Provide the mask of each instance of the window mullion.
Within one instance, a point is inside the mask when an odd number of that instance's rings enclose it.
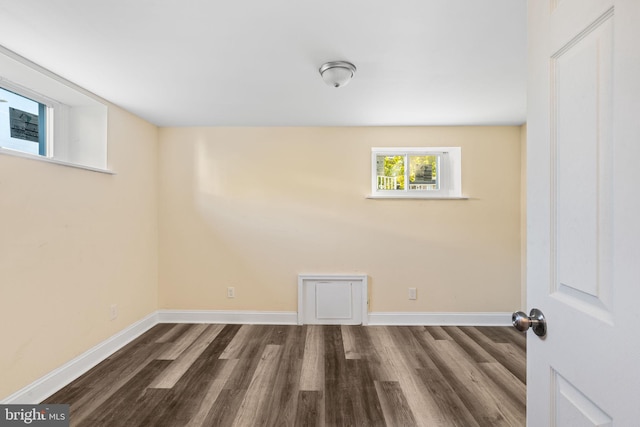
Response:
[[[409,178],[410,174],[409,155],[410,154],[406,153],[404,155],[404,166],[405,164],[404,171],[404,192],[407,193],[409,192],[409,186],[410,182]]]
[[[47,129],[47,111],[48,109],[46,105],[39,103],[38,108],[39,112],[38,117],[38,145],[39,155],[43,156],[47,156],[47,138],[48,134]]]

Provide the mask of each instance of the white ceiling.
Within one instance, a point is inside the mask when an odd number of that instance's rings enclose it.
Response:
[[[488,125],[522,124],[525,120],[526,92],[526,0],[152,0],[0,0],[0,44],[65,78],[159,126]],[[350,85],[337,89],[325,85],[317,70],[325,61],[348,60],[359,68]]]

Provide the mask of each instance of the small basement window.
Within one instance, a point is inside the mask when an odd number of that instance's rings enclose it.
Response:
[[[423,148],[372,148],[372,198],[463,198],[461,194],[461,147],[425,147]]]
[[[0,87],[0,147],[36,155],[47,156],[47,142],[50,138],[47,134],[47,117],[51,115],[48,110],[53,108],[44,103],[34,99],[34,95],[27,97]]]
[[[95,96],[4,48],[0,46],[0,154],[14,155],[103,172],[108,172],[107,167],[107,106]]]

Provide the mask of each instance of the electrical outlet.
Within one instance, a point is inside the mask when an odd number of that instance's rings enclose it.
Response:
[[[117,319],[118,315],[118,305],[116,304],[112,304],[110,307],[110,320],[112,321]]]
[[[235,298],[235,287],[228,287],[227,290],[227,298]]]
[[[417,298],[417,289],[415,288],[409,288],[408,291],[409,300],[416,300]]]

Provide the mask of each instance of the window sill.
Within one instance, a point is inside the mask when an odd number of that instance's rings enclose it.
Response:
[[[49,163],[70,167],[87,170],[95,172],[107,174],[112,175],[117,175],[114,171],[109,170],[90,166],[73,163],[43,156],[26,153],[19,151],[0,147],[0,154],[23,158],[33,160]]]
[[[380,200],[381,199],[392,199],[399,200],[397,199],[418,200],[469,200],[469,197],[465,196],[422,196],[406,195],[408,196],[400,195],[369,195],[365,197],[368,199]]]

